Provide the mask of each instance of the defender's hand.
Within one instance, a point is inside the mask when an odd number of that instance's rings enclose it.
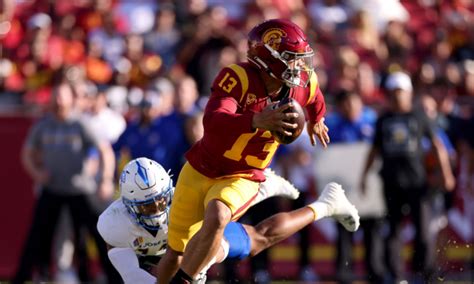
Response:
[[[316,141],[315,136],[318,138],[324,148],[326,148],[329,143],[330,143],[330,139],[328,134],[329,130],[327,126],[325,125],[324,120],[324,116],[320,121],[314,124],[310,123],[307,124],[307,129],[310,139],[312,145],[314,146],[316,145]]]
[[[272,131],[277,131],[289,136],[293,133],[286,130],[296,129],[298,124],[294,123],[286,122],[294,118],[298,117],[298,113],[294,112],[286,112],[294,106],[291,102],[284,105],[280,107],[277,107],[278,102],[270,104],[266,107],[259,113],[257,113],[253,116],[252,125],[253,128],[258,128],[267,130]]]

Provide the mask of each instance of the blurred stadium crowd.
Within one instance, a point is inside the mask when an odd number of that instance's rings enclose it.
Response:
[[[179,0],[175,1],[149,0],[130,1],[124,0],[26,0],[16,1],[12,18],[0,17],[0,113],[18,112],[39,115],[48,111],[52,88],[66,83],[71,86],[74,97],[74,111],[102,138],[110,143],[115,151],[117,170],[129,159],[144,156],[155,160],[171,171],[175,180],[184,161],[183,153],[202,135],[202,113],[213,79],[221,68],[233,63],[246,60],[247,42],[246,33],[259,22],[272,18],[289,18],[305,30],[315,51],[314,62],[320,85],[328,105],[327,123],[333,143],[371,142],[377,117],[388,105],[386,79],[392,72],[403,71],[410,75],[416,108],[427,113],[443,134],[457,180],[456,191],[448,195],[446,209],[453,205],[452,200],[474,200],[473,174],[474,92],[474,3],[469,0],[370,0],[366,1],[348,0]],[[307,199],[313,198],[316,178],[313,154],[304,143],[297,143],[283,149],[274,163],[275,167],[298,187],[308,192]],[[300,236],[301,258],[298,277],[314,281],[318,276],[307,254],[311,238],[311,230]],[[257,264],[253,274],[257,282],[264,283],[272,277],[265,265]],[[432,187],[438,187],[434,159],[426,159],[426,169],[432,171],[428,179]],[[263,203],[258,212],[269,212],[277,206]],[[338,270],[341,277],[346,261],[339,259]],[[91,162],[98,155],[90,152]],[[258,215],[254,209],[248,215]]]

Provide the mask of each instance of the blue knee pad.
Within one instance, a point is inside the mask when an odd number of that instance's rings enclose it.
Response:
[[[230,222],[226,227],[224,233],[224,238],[228,241],[229,245],[229,249],[228,258],[245,259],[250,253],[251,246],[250,239],[242,224],[234,222]]]

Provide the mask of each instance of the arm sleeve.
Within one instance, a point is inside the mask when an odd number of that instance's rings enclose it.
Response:
[[[149,284],[153,284],[157,282],[156,278],[144,270],[139,267],[138,259],[133,249],[129,248],[113,248],[108,251],[108,256],[111,262],[121,276],[125,284],[133,284],[138,283]]]
[[[130,243],[134,240],[129,231],[130,227],[130,221],[126,220],[119,215],[113,214],[106,209],[100,216],[97,224],[97,228],[99,233],[105,242],[111,246],[121,248],[130,247]]]
[[[230,67],[228,67],[221,70],[221,71],[217,76],[211,88],[212,93],[205,110],[204,119],[204,127],[208,130],[225,129],[229,132],[252,132],[252,121],[254,113],[252,112],[238,113],[240,103],[246,95],[246,90],[248,87],[248,80],[242,72],[239,74]]]
[[[324,116],[326,112],[326,108],[325,101],[323,94],[319,87],[318,79],[317,78],[316,73],[313,72],[310,79],[309,88],[309,93],[310,91],[308,103],[306,105],[306,109],[308,116],[308,120],[312,123],[316,123],[320,121]]]

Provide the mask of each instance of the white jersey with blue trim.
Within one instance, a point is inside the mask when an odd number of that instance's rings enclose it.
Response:
[[[134,221],[128,212],[120,197],[112,203],[100,216],[98,221],[97,228],[104,241],[113,247],[124,248],[133,248],[137,255],[146,256],[162,256],[166,252],[167,244],[168,225],[161,226],[155,235],[154,235],[136,223]]]

